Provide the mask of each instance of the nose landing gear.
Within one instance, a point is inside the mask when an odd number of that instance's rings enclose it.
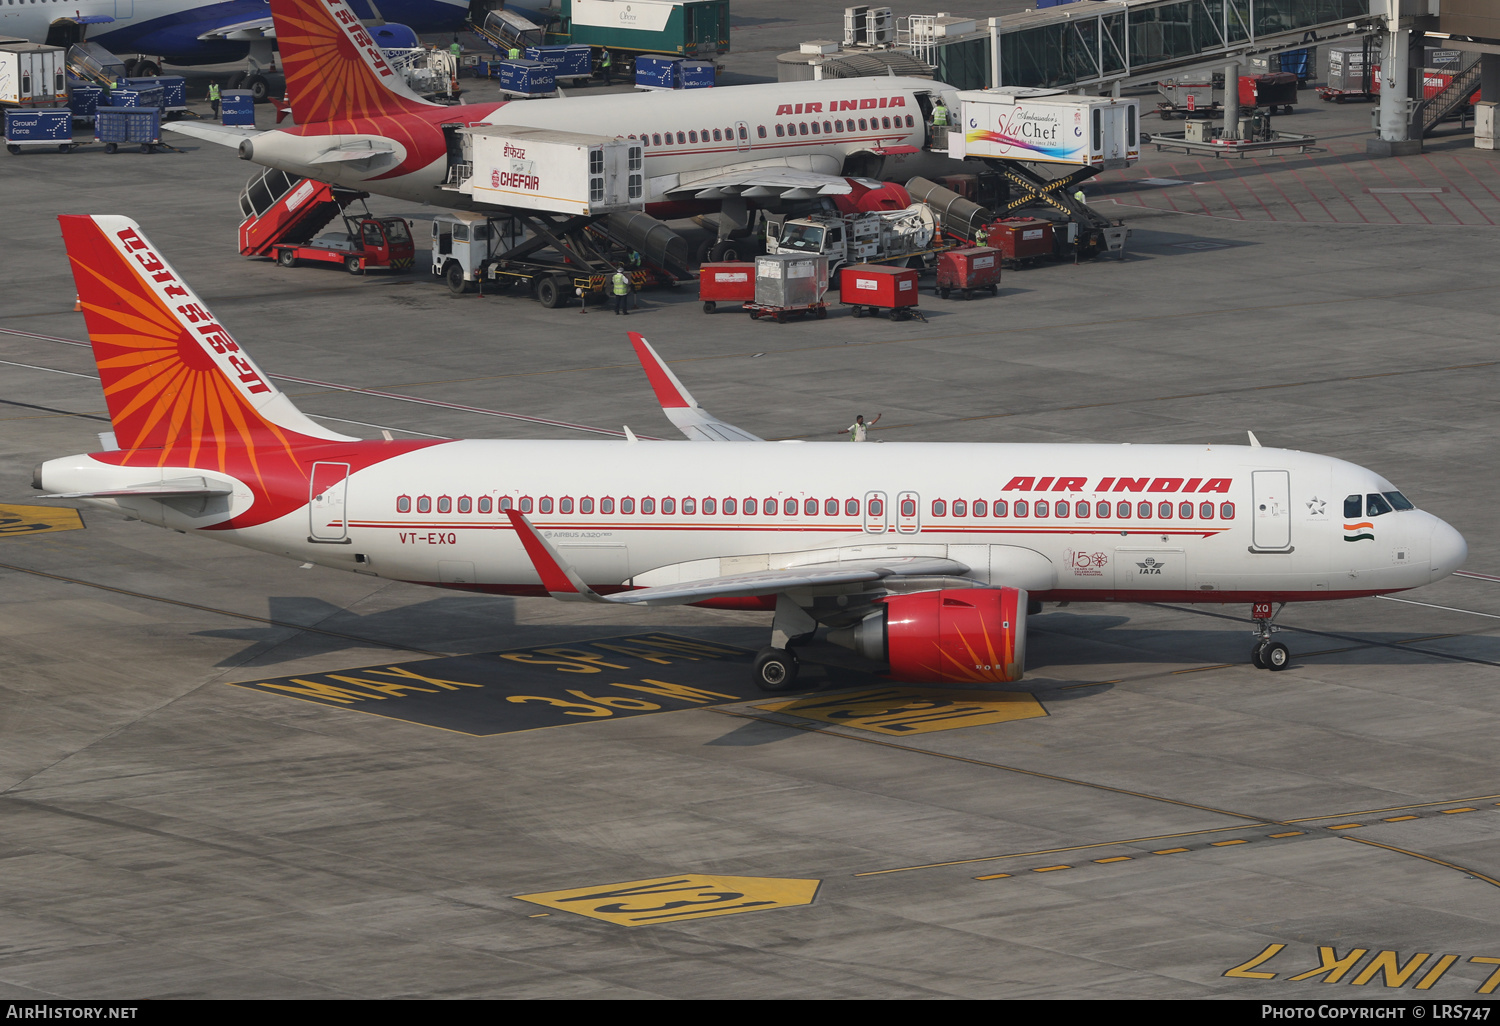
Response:
[[[1252,617],[1256,626],[1255,632],[1257,640],[1251,651],[1251,661],[1256,668],[1277,671],[1284,670],[1289,665],[1290,653],[1286,645],[1272,640],[1272,634],[1280,630],[1271,622],[1286,607],[1284,601],[1273,613],[1270,602],[1255,602],[1252,607]]]

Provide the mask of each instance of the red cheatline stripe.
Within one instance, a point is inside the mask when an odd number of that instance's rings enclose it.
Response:
[[[530,416],[390,392],[288,375],[272,374],[267,375],[278,380],[347,392],[362,394],[399,401],[454,410],[623,438],[624,432],[557,420]],[[78,346],[90,346],[86,342],[14,329],[0,327],[1,333]],[[654,436],[638,435],[641,440],[660,440]]]

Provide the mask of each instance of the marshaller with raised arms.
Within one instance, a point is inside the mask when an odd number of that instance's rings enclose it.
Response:
[[[358,440],[316,425],[277,389],[132,221],[117,216],[63,216],[60,221],[119,448],[45,461],[33,483],[53,497],[78,499],[150,522],[307,562],[399,580],[480,592],[653,605],[688,603],[774,612],[771,642],[754,663],[757,683],[774,691],[796,680],[795,645],[826,626],[829,639],[888,664],[894,677],[919,682],[1011,682],[1023,675],[1026,617],[1044,601],[1149,601],[1251,603],[1260,630],[1252,660],[1275,671],[1287,665],[1287,648],[1270,637],[1273,605],[1390,593],[1425,585],[1455,572],[1468,555],[1463,536],[1372,471],[1326,455],[1252,446],[953,443],[772,443],[703,410],[641,335],[629,334],[658,402],[688,441],[588,440]],[[703,442],[736,443],[732,458]]]

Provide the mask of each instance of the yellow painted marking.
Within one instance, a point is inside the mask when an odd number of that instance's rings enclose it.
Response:
[[[1383,986],[1393,989],[1403,986],[1409,978],[1413,976],[1425,961],[1430,957],[1431,953],[1415,953],[1403,966],[1397,963],[1397,951],[1383,950],[1377,953],[1360,973],[1353,980],[1352,985],[1366,985],[1379,973],[1383,973]]]
[[[761,710],[778,712],[887,735],[900,736],[1047,716],[1046,711],[1032,695],[1024,693],[889,687],[828,696],[818,696],[757,706]]]
[[[1478,802],[1500,798],[1500,794],[1491,794],[1454,799],[1450,799],[1357,811],[1345,812],[1337,814],[1291,819],[1282,821],[1289,824],[1313,822],[1329,819],[1346,818],[1350,816],[1360,817],[1378,815],[1382,813],[1395,812],[1432,807],[1449,804],[1453,801],[1463,801]],[[1500,801],[1494,804],[1500,805]]]
[[[1351,841],[1376,847],[1417,858],[1461,872],[1500,888],[1500,880],[1481,872],[1433,857],[1364,838],[1349,837]]]
[[[1230,840],[1211,842],[1211,846],[1225,846],[1243,844],[1249,842],[1245,839],[1234,839]]]
[[[1321,975],[1325,976],[1324,983],[1335,983],[1342,979],[1366,953],[1368,949],[1354,948],[1346,957],[1338,958],[1336,948],[1329,946],[1319,946],[1320,964],[1315,968],[1289,978],[1293,982],[1303,981]]]
[[[1416,984],[1414,989],[1421,990],[1430,989],[1446,972],[1459,957],[1458,955],[1443,955],[1420,981]]]
[[[1500,968],[1497,968],[1487,979],[1475,993],[1482,994],[1492,994],[1500,983]],[[1484,964],[1500,966],[1500,958],[1484,956],[1471,956],[1468,961],[1475,964]]]
[[[551,915],[551,913],[541,913],[528,916],[528,918],[540,918],[547,917]]]
[[[1107,858],[1097,859],[1092,861],[1101,864],[1111,863],[1134,860],[1133,858],[1128,856],[1117,856]]]
[[[1200,672],[1225,668],[1229,668],[1238,664],[1216,664],[1171,671],[1173,675],[1177,675]]]
[[[628,927],[641,926],[810,904],[814,899],[821,881],[814,879],[784,879],[681,874],[681,875],[530,894],[516,895],[518,899]]]
[[[1153,854],[1161,855],[1186,852],[1190,850],[1189,848],[1181,847],[1177,848],[1172,848],[1154,851]]]
[[[1268,835],[1272,838],[1283,838],[1303,835],[1307,832],[1299,831],[1289,831],[1291,832],[1286,832]]]
[[[1345,823],[1343,824],[1331,825],[1326,829],[1333,830],[1343,830],[1347,829],[1360,828],[1364,824],[1356,823]]]
[[[1475,808],[1469,807],[1461,808],[1442,810],[1442,814],[1448,814],[1465,813],[1477,811]]]
[[[1003,873],[995,874],[976,877],[975,879],[981,881],[995,880],[998,879],[1008,878],[1013,874]]]
[[[1053,866],[1036,868],[1031,871],[1035,872],[1042,873],[1074,868],[1069,865],[1055,865]]]
[[[1384,819],[1385,822],[1400,822],[1418,819],[1419,817],[1415,815],[1406,815],[1404,816],[1392,817]]]
[[[75,509],[45,506],[0,504],[0,537],[10,537],[80,529],[85,527],[79,512]]]
[[[1285,944],[1276,943],[1269,945],[1252,959],[1226,971],[1223,975],[1227,977],[1257,979],[1273,979],[1277,974],[1268,972],[1251,972],[1258,966],[1269,960],[1285,948]]]

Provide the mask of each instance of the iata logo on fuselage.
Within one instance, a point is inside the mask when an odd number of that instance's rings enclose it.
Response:
[[[1155,557],[1148,556],[1144,561],[1136,563],[1141,575],[1162,575],[1162,571],[1166,564],[1155,559]]]
[[[887,97],[865,98],[854,100],[839,100],[829,101],[826,105],[822,102],[815,102],[779,105],[776,112],[777,116],[798,114],[829,113],[840,111],[865,110],[887,108],[906,107],[905,97],[900,95]]]

